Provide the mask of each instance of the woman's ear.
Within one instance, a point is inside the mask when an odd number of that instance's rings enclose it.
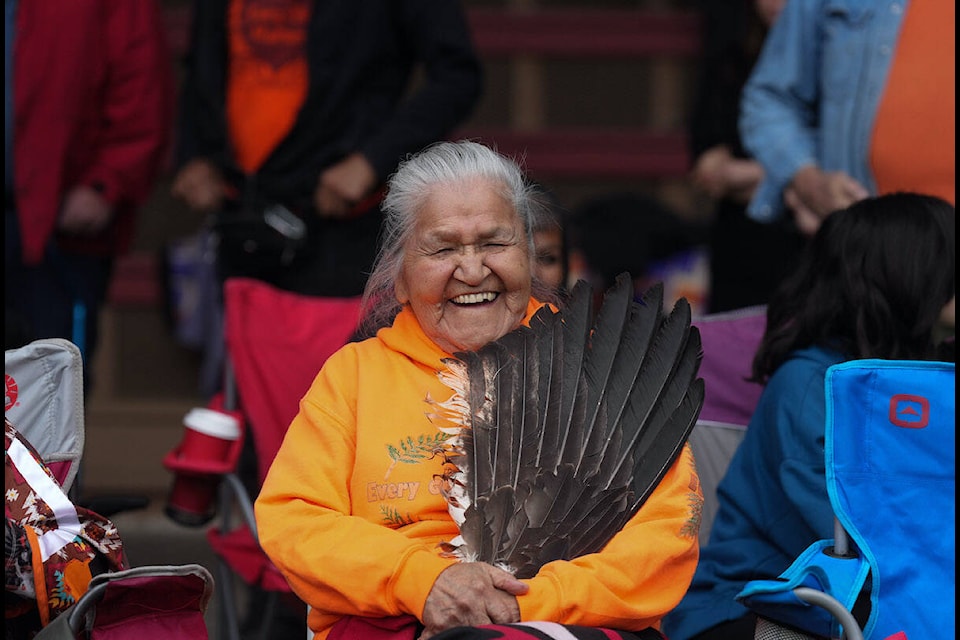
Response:
[[[406,305],[409,301],[409,293],[402,272],[397,279],[394,286],[394,291],[397,301],[402,305]]]

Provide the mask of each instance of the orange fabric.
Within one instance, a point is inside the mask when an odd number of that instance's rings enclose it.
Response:
[[[229,12],[229,67],[226,107],[229,133],[239,167],[249,173],[255,172],[291,128],[307,93],[308,75],[305,47],[307,26],[310,15],[310,0],[231,0]]]
[[[49,599],[46,587],[46,575],[40,553],[32,553],[31,557],[34,580],[34,586],[41,624],[43,626],[49,625],[50,620]],[[36,549],[40,549],[39,539],[36,531],[31,527],[28,526],[24,528],[29,544],[31,550]]]
[[[375,338],[346,345],[329,357],[300,403],[300,411],[292,421],[255,504],[260,543],[298,595],[312,607],[308,621],[318,640],[326,639],[332,626],[344,615],[386,617],[407,614],[419,616],[437,576],[454,561],[441,555],[439,544],[459,534],[438,485],[444,461],[435,450],[443,436],[430,417],[431,403],[446,400],[452,392],[437,377],[447,355],[424,334],[408,306],[399,313],[392,326],[380,330]],[[529,594],[518,597],[522,620],[551,620],[567,624],[634,629],[659,625],[659,619],[679,602],[692,578],[698,559],[699,506],[703,498],[688,445],[641,510],[600,553],[546,565],[529,583]],[[525,324],[541,305],[533,299],[528,306]]]
[[[955,204],[955,0],[911,0],[902,26],[886,88],[881,99],[874,128],[870,160],[880,194],[906,189],[936,195]]]

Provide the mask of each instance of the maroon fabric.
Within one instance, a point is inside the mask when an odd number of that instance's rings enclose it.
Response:
[[[225,534],[213,527],[207,531],[208,542],[215,553],[219,557],[248,584],[255,585],[267,591],[291,592],[291,589],[283,576],[264,553],[248,528],[243,525]]]
[[[46,466],[51,472],[59,484],[62,486],[69,473],[70,470],[73,465],[73,461],[55,461],[47,462]]]
[[[494,624],[471,627],[454,627],[434,636],[430,640],[568,640],[572,638],[579,640],[664,640],[664,636],[654,629],[650,628],[636,632],[621,631],[604,628],[598,628],[542,622],[530,622],[517,624],[501,625]]]
[[[584,640],[665,640],[663,635],[653,628],[637,632],[628,632],[609,629],[547,623],[527,623],[514,625],[486,625],[471,627],[464,626],[452,628],[433,636],[431,640],[548,640],[556,638]],[[338,621],[331,629],[328,640],[416,640],[424,628],[415,617],[407,615],[387,618],[370,618],[347,616]]]
[[[572,637],[581,640],[664,640],[663,635],[655,629],[645,629],[641,631],[621,631],[592,627],[585,627],[574,625],[564,625],[546,622],[530,622],[517,624],[487,624],[476,627],[455,627],[437,634],[430,640],[567,640]]]
[[[208,634],[203,615],[203,596],[206,584],[198,575],[130,577],[129,578],[108,583],[107,589],[96,609],[96,620],[91,640],[167,640],[177,638],[196,640],[207,640]]]
[[[47,240],[52,236],[65,190],[77,184],[101,185],[105,197],[117,208],[116,223],[100,236],[74,239],[68,248],[81,253],[117,254],[128,248],[134,232],[134,209],[149,197],[169,146],[173,107],[173,81],[159,4],[142,0],[88,0],[65,2],[58,0],[33,0],[18,3],[13,79],[16,128],[14,139],[15,194],[25,264],[36,264],[42,259]]]
[[[422,627],[416,618],[409,615],[384,618],[371,618],[351,616],[347,616],[338,621],[330,630],[327,640],[416,640],[422,631]]]

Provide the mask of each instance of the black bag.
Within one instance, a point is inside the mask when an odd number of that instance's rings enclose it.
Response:
[[[219,212],[214,219],[213,230],[217,240],[217,254],[221,277],[250,277],[269,281],[293,264],[294,260],[307,244],[307,224],[303,219],[281,204],[274,204],[259,208],[243,208]]]

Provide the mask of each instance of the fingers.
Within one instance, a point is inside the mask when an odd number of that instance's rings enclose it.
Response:
[[[314,194],[314,204],[318,213],[321,217],[336,218],[342,218],[347,216],[350,210],[352,203],[340,195],[331,187],[321,182]]]
[[[352,207],[376,187],[376,175],[372,166],[361,153],[353,153],[340,162],[325,170],[319,177],[314,199],[318,214],[325,217],[344,217],[350,214]]]
[[[218,170],[210,162],[200,159],[189,161],[177,174],[171,187],[171,194],[181,199],[192,209],[205,212],[217,210],[222,207],[226,192],[226,186]]]
[[[716,146],[705,151],[698,157],[691,176],[693,182],[696,187],[711,198],[717,199],[723,196],[726,188],[724,180],[726,166],[732,158],[726,146]]]
[[[801,203],[822,219],[834,211],[845,208],[869,195],[867,189],[855,179],[841,171],[825,172],[815,165],[807,165],[796,173],[790,185],[795,192]]]
[[[109,223],[113,214],[113,208],[103,195],[91,187],[84,185],[80,185],[70,190],[65,197],[58,222],[58,229],[66,233],[78,235],[92,236],[102,231]]]
[[[784,201],[786,205],[791,211],[798,229],[804,236],[812,236],[820,226],[822,219],[811,209],[804,204],[796,192],[793,188],[788,188],[784,193]]]
[[[514,596],[523,595],[527,593],[529,589],[528,585],[515,577],[510,573],[488,565],[482,565],[490,570],[492,583],[494,587],[507,593]]]
[[[527,592],[527,586],[506,572],[483,563],[460,563],[451,566],[442,572],[434,584],[425,603],[422,620],[426,629],[436,632],[455,626],[475,626],[484,624],[518,622],[520,614],[515,595]]]
[[[845,208],[860,200],[870,196],[866,188],[852,177],[839,171],[837,174],[831,174],[832,179],[835,181],[835,188],[838,194],[837,200],[844,203],[841,208]]]

